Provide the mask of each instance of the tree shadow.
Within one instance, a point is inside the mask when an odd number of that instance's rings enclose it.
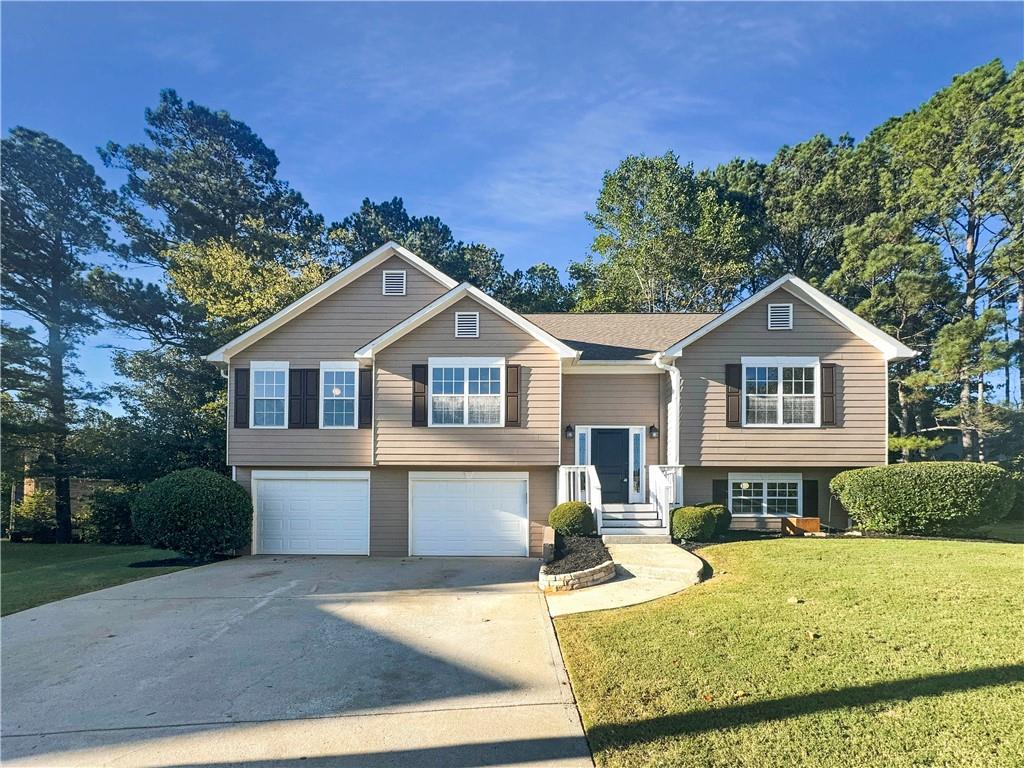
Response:
[[[799,716],[834,710],[862,707],[888,701],[908,701],[920,697],[930,697],[955,692],[1024,682],[1024,664],[980,668],[961,672],[882,682],[865,685],[684,712],[630,722],[597,725],[587,732],[593,747],[628,747],[668,737],[691,736],[710,731],[768,723]]]

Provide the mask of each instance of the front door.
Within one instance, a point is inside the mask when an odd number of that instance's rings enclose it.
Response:
[[[592,445],[591,450],[591,462],[595,467],[601,486],[602,503],[629,503],[629,430],[625,428],[617,429],[593,428],[591,432]]]

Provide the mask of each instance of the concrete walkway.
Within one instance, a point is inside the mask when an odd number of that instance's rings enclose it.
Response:
[[[672,543],[605,543],[617,567],[617,578],[603,584],[576,591],[546,595],[549,614],[553,617],[562,615],[630,606],[676,593],[700,581],[704,563],[696,556],[673,544]]]
[[[20,612],[2,619],[3,762],[5,766],[173,768],[382,768],[500,766],[593,766],[543,598],[536,588],[536,559],[446,558],[269,557],[242,558],[102,590]]]

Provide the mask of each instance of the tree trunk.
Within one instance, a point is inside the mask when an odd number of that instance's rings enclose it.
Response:
[[[961,385],[959,422],[960,426],[963,455],[964,460],[971,461],[976,460],[977,454],[976,434],[972,428],[969,417],[971,406],[971,380],[965,377]]]
[[[977,316],[976,229],[976,223],[973,217],[969,217],[966,227],[964,254],[964,309],[967,316],[974,320]],[[960,401],[960,422],[964,460],[976,460],[978,456],[978,435],[971,425],[970,415],[972,382],[970,372],[964,371],[962,375]]]
[[[53,427],[53,440],[52,449],[55,497],[56,539],[57,543],[71,543],[72,534],[70,477],[67,447],[68,432],[64,366],[65,347],[59,326],[51,325],[48,328],[48,361],[50,381],[49,386],[49,402]]]
[[[1018,353],[1017,359],[1018,363],[1018,407],[1024,408],[1024,276],[1018,277],[1017,300],[1017,331]]]
[[[912,432],[914,427],[910,408],[902,382],[897,382],[897,395],[900,413],[899,421],[902,436],[907,438]],[[909,448],[904,446],[901,451],[901,458],[904,463],[908,463],[911,459],[911,452]]]
[[[982,427],[984,415],[985,399],[985,390],[984,373],[979,378],[977,386],[977,406],[978,410],[975,417],[976,430],[975,428],[977,458],[979,462],[985,462],[984,445],[984,440]]]

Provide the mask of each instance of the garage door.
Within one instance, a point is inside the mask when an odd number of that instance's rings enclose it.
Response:
[[[414,555],[493,556],[528,556],[528,475],[524,473],[473,473],[410,473],[410,553]]]
[[[316,554],[367,555],[369,550],[369,473],[268,473],[265,477],[255,476],[253,481],[256,522],[254,550],[257,554]]]

